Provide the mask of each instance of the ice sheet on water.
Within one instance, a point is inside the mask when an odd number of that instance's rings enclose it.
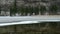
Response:
[[[22,22],[18,22],[6,23],[1,23],[0,26],[7,26],[12,25],[23,24],[27,24],[38,23],[38,21],[24,21]]]

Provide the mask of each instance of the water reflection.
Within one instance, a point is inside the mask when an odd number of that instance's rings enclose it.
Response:
[[[0,33],[5,34],[11,34],[9,33],[14,34],[39,34],[37,33],[41,34],[43,33],[44,34],[55,34],[60,33],[57,31],[60,31],[59,27],[60,29],[60,22],[44,22],[42,23],[38,23],[30,24],[26,24],[14,25],[8,26],[0,27]]]

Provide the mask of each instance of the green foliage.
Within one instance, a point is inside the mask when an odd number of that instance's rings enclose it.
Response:
[[[37,7],[39,6],[35,7],[35,12],[34,10],[36,16],[37,15],[39,14],[39,7]]]
[[[40,9],[41,15],[46,11],[46,7],[45,6],[41,6]]]
[[[11,7],[10,10],[10,16],[12,16],[12,12],[13,12]]]
[[[11,17],[13,13],[14,16],[17,12],[16,0],[14,1],[14,5],[11,7],[10,8],[10,15]]]
[[[1,13],[1,6],[0,8],[0,15]]]
[[[39,12],[39,8],[38,7],[34,7],[28,6],[30,7],[20,7],[20,10],[18,10],[22,13],[25,13],[26,16],[29,12],[31,16],[33,13],[38,14]]]
[[[29,12],[31,16],[34,12],[36,16],[37,14],[38,16],[40,10],[41,15],[45,15],[44,14],[46,11],[46,7],[44,6],[37,7],[39,6],[35,7],[30,7],[32,6],[24,7],[25,6],[20,7],[18,11],[17,12],[16,0],[14,2],[14,4],[12,8],[10,8],[11,13],[13,14],[18,13],[19,10],[19,14],[20,12],[23,16],[24,12],[26,16]],[[55,13],[53,14],[57,13],[58,8],[57,5],[53,5],[49,7],[50,13]],[[43,1],[44,1],[45,0],[43,0]],[[40,9],[39,10],[39,8],[40,8]]]
[[[57,11],[58,9],[57,5],[52,5],[50,8],[51,11]]]
[[[40,11],[46,11],[46,7],[45,6],[41,6],[40,9]]]
[[[25,7],[24,10],[25,15],[27,15],[29,10],[28,11],[28,7]]]
[[[33,7],[29,6],[28,8],[28,12],[29,12],[31,16],[33,12]]]
[[[50,12],[55,15],[56,13],[57,15],[58,6],[57,5],[54,5],[50,6]]]

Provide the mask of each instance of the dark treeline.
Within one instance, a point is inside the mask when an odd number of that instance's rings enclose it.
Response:
[[[11,7],[9,7],[9,11],[10,11],[10,16],[13,16],[13,15],[16,16],[17,13],[19,16],[27,16],[27,15],[30,15],[31,16],[31,15],[57,15],[58,14],[57,12],[58,12],[58,6],[57,5],[51,5],[51,6],[49,6],[49,7],[48,6],[39,5],[34,7],[34,6],[30,6],[30,5],[29,6],[21,6],[19,7],[17,6],[17,3],[16,0],[13,2],[13,5]],[[0,14],[1,14],[1,7],[0,7]],[[46,14],[46,13],[48,13]],[[48,7],[48,8],[47,7]]]
[[[20,16],[27,16],[29,13],[30,16],[33,15],[34,12],[34,15],[39,15],[40,12],[40,15],[44,15],[46,12],[50,15],[53,14],[51,15],[56,15],[57,14],[58,6],[56,5],[52,5],[48,7],[50,8],[46,8],[46,6],[40,6],[40,5],[35,7],[29,6],[24,6],[26,7],[22,6],[19,8],[17,8],[16,2],[17,4],[16,0],[14,2],[13,8],[9,8],[12,9],[10,11],[10,15],[11,17],[13,13],[15,16],[15,13],[18,13],[22,15]],[[50,10],[47,10],[48,9]]]
[[[29,13],[29,15],[33,15],[33,12],[36,16],[37,14],[38,16],[40,11],[40,15],[44,15],[47,11],[50,15],[53,14],[51,15],[56,15],[57,13],[58,8],[57,5],[53,5],[49,7],[49,11],[46,10],[48,9],[44,6],[42,6],[38,7],[40,6],[34,7],[28,6],[24,7],[24,6],[18,8],[17,9],[14,5],[13,8],[10,8],[10,15],[17,13],[21,13],[21,16],[25,16],[23,15],[27,16]]]

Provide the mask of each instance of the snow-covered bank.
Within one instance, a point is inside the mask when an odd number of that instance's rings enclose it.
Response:
[[[14,22],[19,21],[17,22],[24,21],[32,21],[43,20],[60,20],[60,16],[22,16],[16,17],[18,16],[13,17],[7,16],[9,17],[5,16],[6,17],[0,16],[0,23],[3,22]]]
[[[47,22],[56,22],[60,21],[60,16],[18,16],[20,17],[14,16],[15,17],[6,16],[2,17],[4,16],[0,16],[0,26],[4,26],[11,25],[24,24],[29,24],[34,23]]]
[[[24,21],[22,22],[18,22],[6,23],[1,23],[0,26],[7,26],[12,25],[23,24],[27,24],[38,23],[38,21]]]

